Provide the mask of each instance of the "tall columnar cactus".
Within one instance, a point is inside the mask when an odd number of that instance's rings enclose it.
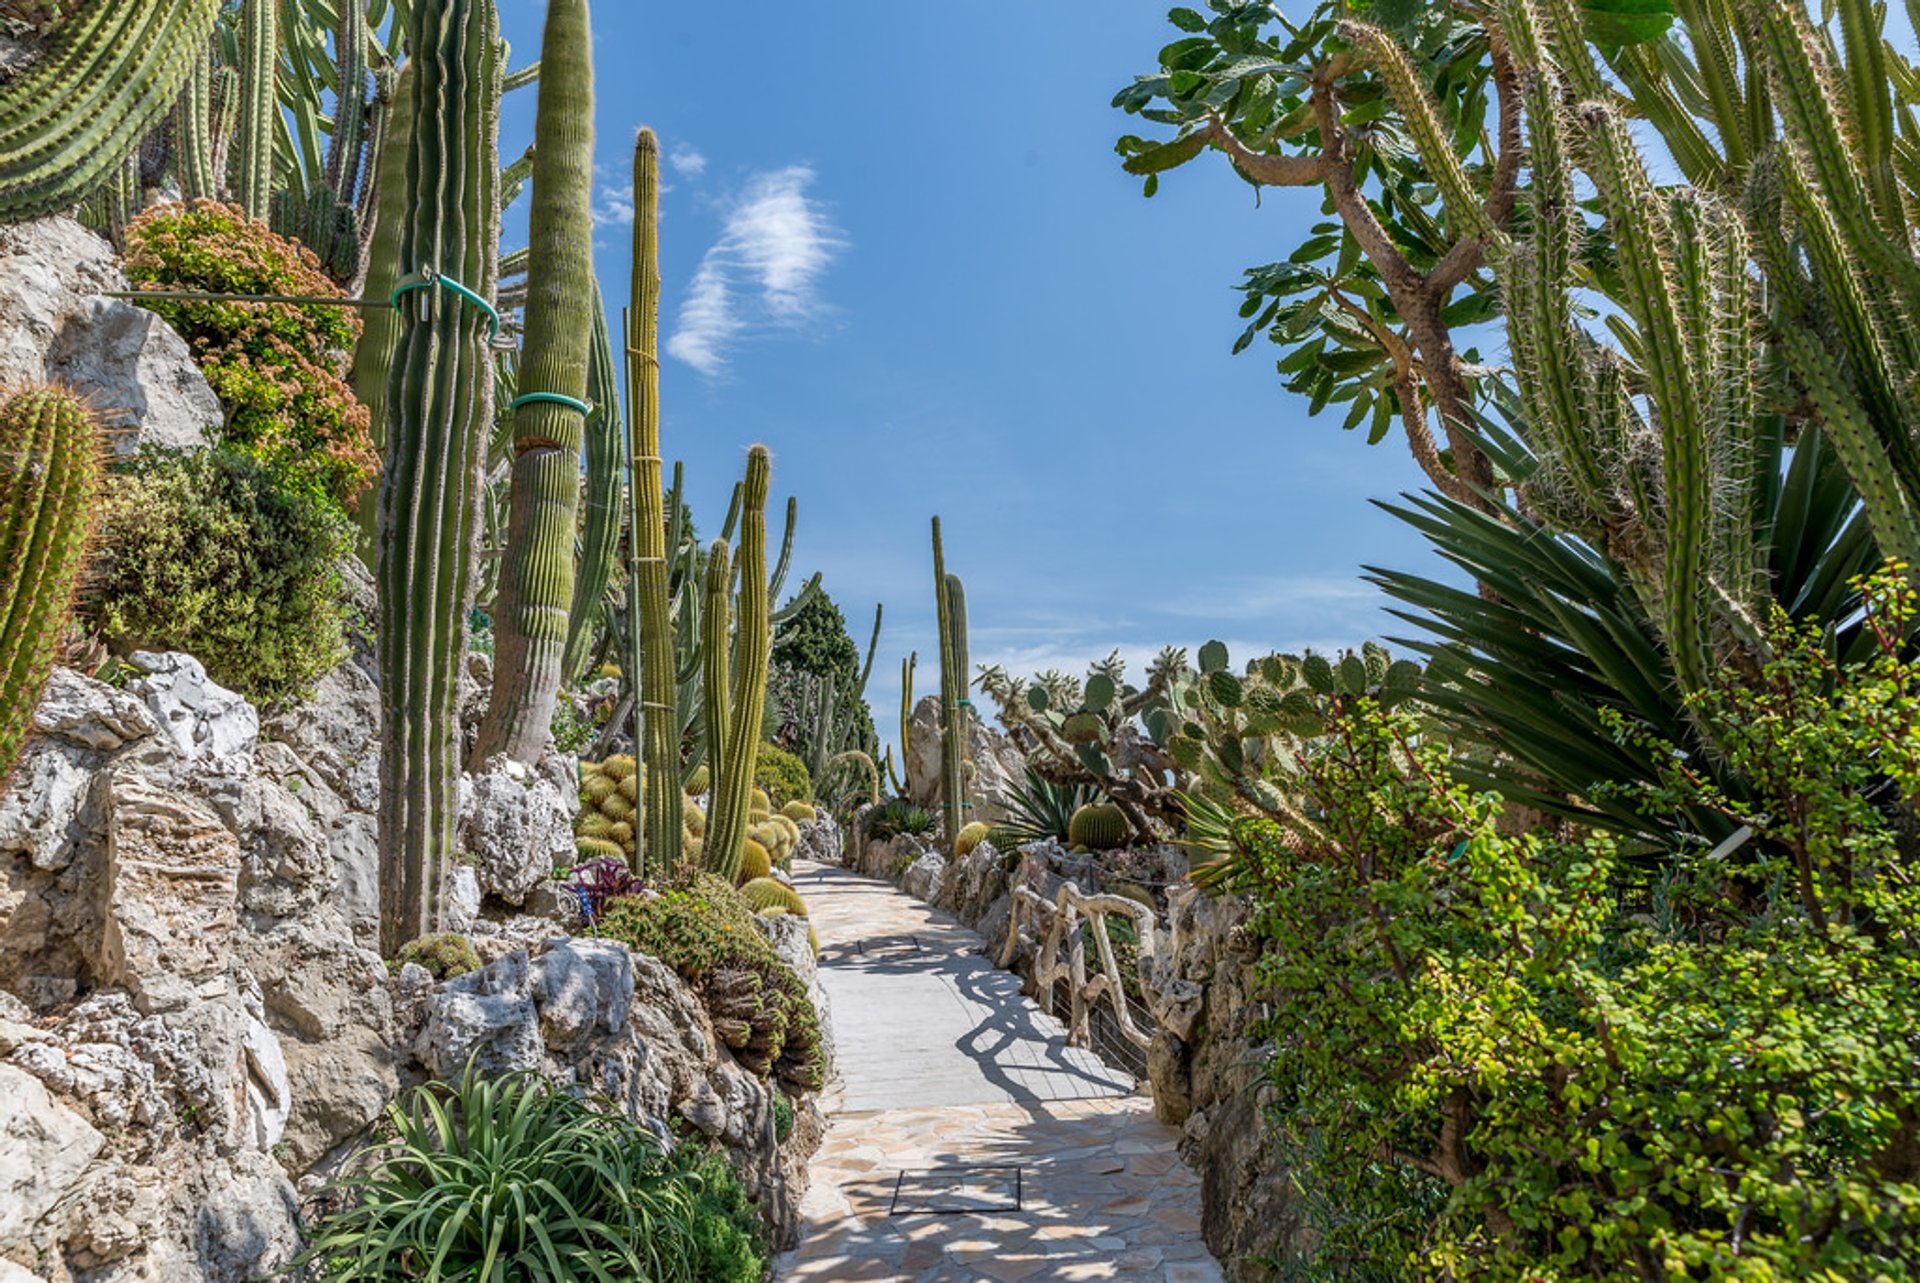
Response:
[[[682,797],[680,770],[679,666],[676,660],[669,559],[680,551],[677,532],[669,545],[669,524],[685,523],[675,486],[675,513],[663,511],[659,408],[658,321],[660,291],[658,236],[658,144],[652,130],[640,130],[634,149],[634,240],[627,344],[629,485],[634,516],[631,608],[638,610],[640,733],[648,802],[644,823],[645,857],[651,867],[674,869],[680,864]]]
[[[359,199],[372,114],[367,102],[369,27],[362,3],[341,3],[335,37],[333,125],[328,141],[324,172],[301,183],[283,185],[271,193],[271,225],[276,232],[299,240],[318,257],[335,280],[352,283],[361,273],[364,246]],[[374,112],[384,112],[386,107],[376,94]]]
[[[215,68],[210,49],[205,49],[192,59],[191,73],[175,107],[173,129],[176,174],[184,200],[217,199],[219,194],[218,175],[214,166],[213,95]]]
[[[16,392],[0,405],[0,791],[17,761],[73,603],[103,476],[103,445],[95,416],[80,398],[67,390],[49,387]]]
[[[728,840],[718,827],[720,778],[731,760],[728,752],[731,736],[729,713],[730,694],[729,635],[731,578],[730,549],[725,539],[715,539],[708,552],[703,576],[701,658],[703,708],[710,802],[702,864],[731,883],[739,880],[739,839]],[[740,837],[744,837],[745,816],[742,808],[738,823]]]
[[[946,840],[953,846],[967,821],[967,751],[971,705],[967,695],[971,683],[964,665],[968,662],[964,592],[959,579],[946,572],[940,522],[937,516],[932,519],[932,539],[941,671],[940,720],[942,743],[941,770],[941,804]]]
[[[713,804],[705,848],[705,866],[722,876],[737,877],[741,843],[746,833],[763,722],[772,628],[768,601],[765,514],[771,471],[770,454],[762,444],[749,450],[741,515],[737,570],[739,583],[737,622],[734,632],[734,659],[723,749],[712,758]],[[724,663],[728,647],[720,645],[716,656],[714,621],[708,619],[708,674]],[[709,703],[721,681],[710,675],[707,685]],[[716,718],[711,708],[707,717],[711,745]],[[710,577],[707,611],[715,609]]]
[[[376,298],[388,297],[399,281],[403,210],[409,194],[408,167],[413,127],[412,61],[398,75],[374,185],[375,193],[372,235],[363,258],[365,296]],[[400,314],[396,309],[370,308],[363,313],[363,329],[353,353],[350,375],[356,397],[368,407],[374,448],[381,449],[385,440],[387,382],[399,336]],[[375,557],[377,506],[363,503],[360,508],[361,553],[371,566]]]
[[[574,548],[592,327],[587,302],[592,296],[593,101],[591,35],[587,0],[548,0],[537,111],[525,324],[513,420],[513,446],[508,535],[494,620],[496,643],[491,701],[472,754],[478,762],[501,752],[523,762],[535,762],[550,742],[550,723],[560,684],[575,582]]]
[[[404,942],[437,929],[443,917],[443,879],[454,853],[459,774],[458,684],[465,657],[479,496],[478,477],[491,410],[490,313],[452,288],[455,283],[484,299],[492,297],[496,270],[500,44],[493,0],[415,0],[411,43],[414,128],[407,151],[405,203],[395,211],[401,232],[399,261],[408,290],[400,296],[400,332],[387,393],[388,429],[379,505],[379,674],[386,740],[381,758],[380,842],[383,952],[392,957]]]
[[[1747,234],[1737,209],[1719,195],[1687,189],[1665,193],[1653,184],[1626,122],[1610,102],[1585,96],[1602,84],[1586,47],[1583,16],[1573,0],[1509,0],[1500,17],[1529,109],[1535,210],[1523,240],[1490,233],[1489,254],[1506,299],[1515,377],[1540,468],[1525,482],[1530,503],[1546,520],[1591,539],[1629,569],[1636,593],[1660,631],[1682,691],[1700,690],[1737,640],[1756,636],[1762,557],[1749,517],[1757,474],[1756,359]],[[1585,226],[1579,218],[1572,167],[1575,156],[1594,191],[1618,257],[1618,329],[1630,333],[1630,356],[1607,347],[1577,324],[1571,270]],[[1341,30],[1379,66],[1400,110],[1413,119],[1429,109],[1400,47],[1378,30],[1350,21]],[[1427,161],[1444,171],[1450,152]],[[1437,135],[1424,148],[1449,149]]]
[[[206,52],[221,0],[147,0],[139,5],[98,0],[57,27],[44,58],[0,89],[0,222],[18,222],[59,212],[92,195],[168,112]]]
[[[619,550],[626,477],[618,375],[604,303],[596,280],[589,309],[592,326],[587,386],[590,411],[586,419],[584,439],[585,459],[579,561],[562,668],[564,680],[577,679],[589,661],[597,626],[603,621],[612,569]]]
[[[239,25],[239,86],[240,98],[231,182],[235,198],[251,217],[266,221],[271,213],[274,144],[279,117],[277,82],[279,46],[278,0],[242,0]]]

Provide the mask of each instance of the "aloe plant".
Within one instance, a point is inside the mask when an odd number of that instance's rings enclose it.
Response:
[[[491,412],[490,307],[496,269],[497,165],[500,72],[497,15],[492,0],[417,0],[413,13],[412,131],[406,156],[407,200],[399,212],[401,285],[399,330],[387,395],[388,428],[379,502],[380,689],[386,735],[381,761],[380,837],[383,950],[391,957],[404,942],[437,929],[444,915],[443,882],[455,849],[459,755],[458,701],[472,591],[478,465]]]

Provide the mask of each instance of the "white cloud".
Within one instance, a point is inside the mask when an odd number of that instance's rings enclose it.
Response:
[[[752,327],[770,326],[793,329],[825,310],[817,294],[818,279],[844,242],[819,203],[806,193],[816,174],[809,167],[796,165],[754,176],[727,217],[720,239],[704,254],[667,346],[670,354],[710,376],[724,370],[730,346]]]
[[[591,213],[593,223],[596,227],[615,226],[631,226],[636,216],[630,193],[612,187],[601,187]]]
[[[679,143],[673,147],[668,156],[669,165],[678,173],[688,177],[696,177],[703,173],[707,166],[707,158],[696,149],[686,143]]]

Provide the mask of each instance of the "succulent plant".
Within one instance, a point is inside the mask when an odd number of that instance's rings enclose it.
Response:
[[[781,808],[781,814],[798,823],[811,823],[816,821],[818,817],[816,810],[813,806],[803,801],[795,800],[788,803]]]
[[[756,911],[778,908],[801,917],[809,916],[805,902],[793,888],[782,882],[770,877],[762,877],[744,883],[740,888],[740,893]]]
[[[1125,844],[1130,830],[1126,817],[1119,807],[1110,803],[1098,803],[1082,807],[1073,814],[1069,823],[1068,841],[1071,846],[1082,846],[1094,850],[1109,850]]]
[[[104,471],[104,441],[94,413],[78,395],[59,387],[17,390],[0,403],[0,790],[17,762],[70,615],[96,513]]]
[[[399,211],[401,281],[423,285],[404,296],[387,400],[388,424],[379,506],[379,671],[386,746],[381,755],[380,847],[383,950],[391,956],[405,941],[436,930],[444,913],[443,883],[453,854],[459,777],[457,712],[471,606],[480,460],[491,407],[490,321],[486,309],[415,274],[429,267],[485,301],[493,292],[497,247],[497,139],[500,77],[497,15],[492,0],[414,0],[412,42],[413,129],[407,153],[407,203]]]
[[[992,829],[986,822],[976,821],[965,826],[956,837],[954,850],[956,855],[965,856],[978,846],[981,841],[988,839]]]

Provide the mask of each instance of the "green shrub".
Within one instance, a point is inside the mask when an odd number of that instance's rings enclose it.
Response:
[[[674,1170],[685,1175],[696,1188],[692,1276],[701,1283],[763,1283],[769,1268],[765,1228],[740,1179],[723,1154],[706,1148],[693,1138],[683,1138],[669,1161]]]
[[[258,462],[222,450],[177,452],[143,448],[119,473],[103,510],[101,574],[85,605],[108,643],[122,653],[137,649],[186,651],[201,661],[214,679],[265,705],[296,697],[346,654],[338,564],[351,551],[355,528],[337,508],[310,495],[286,489]]]
[[[922,836],[932,833],[939,825],[932,813],[904,799],[891,799],[868,811],[866,819],[866,833],[869,839],[884,841],[903,834]]]
[[[448,932],[419,937],[403,945],[391,967],[413,963],[423,967],[437,980],[451,979],[478,970],[482,964],[467,936]]]
[[[762,743],[758,750],[754,779],[756,785],[767,792],[775,810],[792,801],[809,802],[813,795],[811,778],[807,767],[798,757],[771,743]]]
[[[1312,1260],[1289,1262],[1320,1277],[1816,1279],[1912,1279],[1920,1246],[1920,898],[1903,845],[1920,784],[1920,666],[1898,658],[1913,612],[1912,591],[1885,579],[1871,593],[1882,653],[1864,666],[1835,666],[1818,629],[1778,629],[1765,670],[1749,681],[1728,672],[1694,710],[1736,769],[1770,794],[1760,815],[1731,805],[1674,753],[1660,802],[1713,809],[1753,829],[1753,840],[1730,854],[1684,849],[1653,865],[1621,858],[1610,841],[1503,832],[1499,803],[1457,783],[1447,749],[1408,713],[1354,700],[1300,757],[1307,819],[1291,827],[1244,817],[1231,822],[1242,887],[1252,894],[1274,1055],[1269,1072],[1285,1158],[1319,1242]]]
[[[227,413],[222,442],[262,461],[289,486],[323,496],[350,512],[377,469],[367,410],[354,396],[344,370],[362,324],[354,308],[282,303],[148,300],[150,307],[182,333]],[[261,295],[343,297],[342,292],[307,250],[232,206],[201,201],[158,206],[135,219],[127,228],[126,272],[135,288]]]
[[[657,896],[621,898],[608,905],[600,920],[600,934],[660,959],[695,986],[714,1021],[716,1030],[748,1069],[808,1089],[819,1088],[823,1077],[818,1016],[801,980],[780,958],[755,922],[753,911],[737,890],[712,874],[700,874],[687,886],[669,889]]]
[[[490,1080],[469,1070],[457,1086],[432,1082],[411,1090],[387,1108],[388,1136],[361,1153],[326,1193],[340,1208],[314,1227],[308,1247],[297,1263],[321,1279],[359,1281],[413,1279],[572,1283],[576,1280],[642,1279],[664,1283],[702,1283],[718,1276],[704,1269],[708,1242],[725,1242],[734,1222],[721,1185],[675,1166],[646,1127],[618,1111],[601,1112],[528,1072]]]

